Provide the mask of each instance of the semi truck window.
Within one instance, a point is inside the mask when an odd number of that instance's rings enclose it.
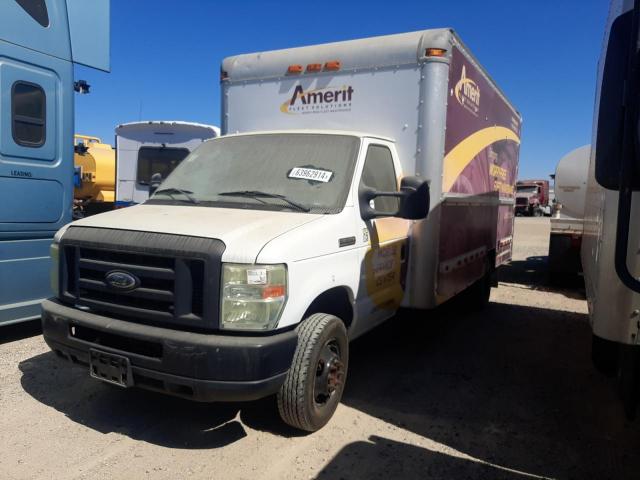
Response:
[[[48,13],[46,5],[45,0],[15,0],[29,15],[43,27],[49,27],[49,20]]]
[[[152,174],[160,173],[164,180],[190,152],[187,148],[154,147],[141,147],[138,153],[137,176],[137,182],[144,185],[149,185]]]
[[[379,145],[371,145],[368,149],[364,167],[361,179],[361,183],[378,191],[398,191],[396,176],[391,151],[386,147]],[[398,211],[399,205],[399,199],[390,197],[380,197],[375,199],[375,206],[376,210],[386,212]]]
[[[31,83],[19,81],[15,83],[12,88],[12,133],[14,141],[19,145],[30,147],[40,147],[45,143],[46,135],[46,96],[44,90],[39,86]]]

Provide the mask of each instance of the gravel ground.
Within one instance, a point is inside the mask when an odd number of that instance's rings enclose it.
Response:
[[[514,262],[501,270],[499,289],[493,289],[490,306],[481,314],[465,313],[461,305],[450,305],[430,313],[405,312],[353,343],[348,384],[342,404],[327,427],[307,436],[280,425],[272,399],[246,404],[197,404],[148,392],[111,387],[89,378],[85,369],[62,362],[49,352],[33,324],[0,330],[0,479],[182,478],[351,479],[363,478],[504,479],[552,478],[569,479],[638,479],[640,475],[640,424],[625,421],[612,381],[597,374],[589,364],[590,334],[585,300],[580,289],[552,290],[546,287],[546,260],[549,220],[520,218],[516,222]]]

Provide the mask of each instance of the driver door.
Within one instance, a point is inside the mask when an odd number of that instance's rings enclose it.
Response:
[[[357,316],[356,335],[366,331],[390,317],[396,312],[404,296],[404,283],[406,274],[407,242],[410,221],[398,217],[388,216],[365,221],[358,214],[359,250],[360,280],[356,301]],[[359,187],[363,184],[378,191],[398,191],[401,177],[401,169],[393,143],[372,139],[365,142],[365,159],[360,171]],[[372,201],[372,206],[376,211],[385,212],[397,211],[399,207],[399,199],[391,197],[379,197]]]

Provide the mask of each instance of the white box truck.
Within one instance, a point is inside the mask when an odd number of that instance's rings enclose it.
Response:
[[[640,2],[631,0],[612,0],[610,7],[602,53],[599,62],[591,156],[585,208],[584,233],[581,253],[593,336],[592,357],[597,368],[611,375],[617,375],[619,390],[627,416],[634,417],[640,396],[640,255],[640,195],[640,160],[638,122],[640,110],[640,71],[638,60]]]
[[[158,173],[164,180],[184,158],[204,141],[219,136],[220,130],[214,126],[182,121],[141,121],[118,125],[115,130],[116,140],[116,178],[115,207],[124,207],[144,202],[148,198],[151,185],[151,177]]]
[[[430,309],[466,290],[471,304],[483,306],[495,281],[495,267],[510,259],[521,117],[451,29],[439,29],[226,58],[221,68],[223,136],[206,142],[185,159],[145,204],[84,219],[57,233],[52,277],[58,294],[43,304],[44,339],[63,358],[86,366],[92,376],[123,386],[138,386],[197,400],[247,400],[275,394],[283,421],[303,430],[314,431],[328,422],[340,400],[348,371],[348,342],[393,316],[401,306]]]

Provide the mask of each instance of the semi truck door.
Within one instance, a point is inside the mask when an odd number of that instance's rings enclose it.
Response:
[[[366,329],[386,319],[397,310],[403,298],[404,292],[404,283],[406,272],[407,238],[410,221],[391,216],[365,221],[358,215],[358,231],[362,237],[358,239],[360,264],[360,282],[356,301],[360,328]],[[365,147],[366,151],[364,164],[360,178],[360,183],[380,191],[397,191],[399,187],[400,167],[393,145],[385,142],[368,141]],[[390,197],[380,197],[374,200],[374,208],[379,211],[390,212],[399,210],[399,199]]]
[[[0,199],[3,207],[0,211],[0,224],[40,224],[39,230],[55,230],[63,214],[66,182],[62,180],[63,173],[55,165],[60,161],[57,141],[59,133],[56,127],[57,111],[57,83],[55,74],[48,70],[0,57],[0,81],[3,101],[0,122],[3,127],[0,133]]]

